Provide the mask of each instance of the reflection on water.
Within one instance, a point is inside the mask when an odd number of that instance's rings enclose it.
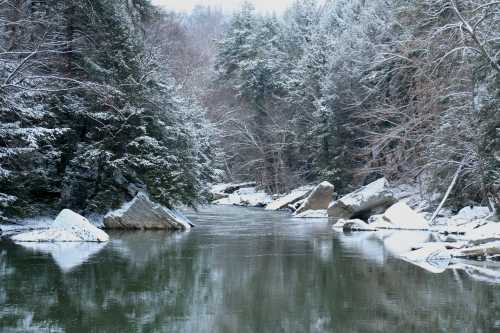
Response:
[[[55,262],[64,272],[68,272],[72,269],[88,261],[90,257],[103,249],[108,244],[104,243],[76,243],[70,242],[48,243],[39,243],[25,242],[19,244],[22,246],[33,251],[38,252],[46,253],[51,255]]]
[[[432,274],[421,268],[397,259],[387,248],[393,250],[405,243],[394,234],[357,233],[350,235],[332,231],[325,221],[291,219],[284,213],[228,207],[211,207],[189,215],[198,226],[189,233],[141,232],[111,233],[112,241],[101,248],[58,248],[44,247],[29,248],[5,242],[0,244],[0,332],[423,332],[500,332],[500,286],[490,282],[499,282],[500,267],[490,263],[457,262],[441,274]],[[428,235],[419,235],[420,239],[425,240]]]

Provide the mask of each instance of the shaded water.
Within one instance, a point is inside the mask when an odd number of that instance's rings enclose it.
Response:
[[[0,241],[0,332],[291,332],[500,332],[500,285],[478,280],[463,270],[447,270],[441,274],[433,274],[393,257],[377,238],[368,232],[348,235],[332,231],[324,220],[292,220],[286,213],[228,207],[210,207],[189,215],[198,227],[187,233],[143,232],[111,233],[112,241],[108,244],[35,244],[29,248]]]

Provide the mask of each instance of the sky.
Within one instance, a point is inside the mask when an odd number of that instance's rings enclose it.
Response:
[[[208,5],[221,8],[225,11],[230,12],[238,8],[242,1],[238,0],[151,0],[156,5],[162,6],[168,9],[179,11],[187,12],[191,11],[194,6],[198,4],[204,5]],[[274,12],[281,13],[293,0],[250,0],[255,6],[258,11],[263,13],[270,12]]]

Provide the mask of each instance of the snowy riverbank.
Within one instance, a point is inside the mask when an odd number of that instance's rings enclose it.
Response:
[[[316,186],[304,186],[280,195],[270,195],[258,190],[254,183],[230,184],[217,185],[213,190],[214,196],[219,197],[213,204],[242,206],[263,207],[268,210],[288,210],[296,218],[328,218],[334,230],[341,232],[370,232],[383,239],[390,236],[396,239],[404,239],[399,243],[404,243],[404,251],[398,250],[397,255],[402,259],[413,263],[431,271],[440,271],[450,265],[452,258],[484,260],[500,260],[500,225],[488,207],[475,206],[465,207],[455,214],[449,209],[443,208],[436,212],[435,203],[423,198],[416,187],[408,185],[391,186],[388,181],[382,178],[338,199],[332,184],[324,182]],[[393,246],[389,240],[388,246]]]

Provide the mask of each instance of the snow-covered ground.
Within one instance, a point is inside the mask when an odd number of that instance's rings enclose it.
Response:
[[[214,204],[223,205],[235,205],[240,206],[259,207],[263,207],[273,201],[272,196],[262,191],[258,191],[255,187],[250,187],[246,188],[242,188],[232,193],[227,197],[214,201]]]

